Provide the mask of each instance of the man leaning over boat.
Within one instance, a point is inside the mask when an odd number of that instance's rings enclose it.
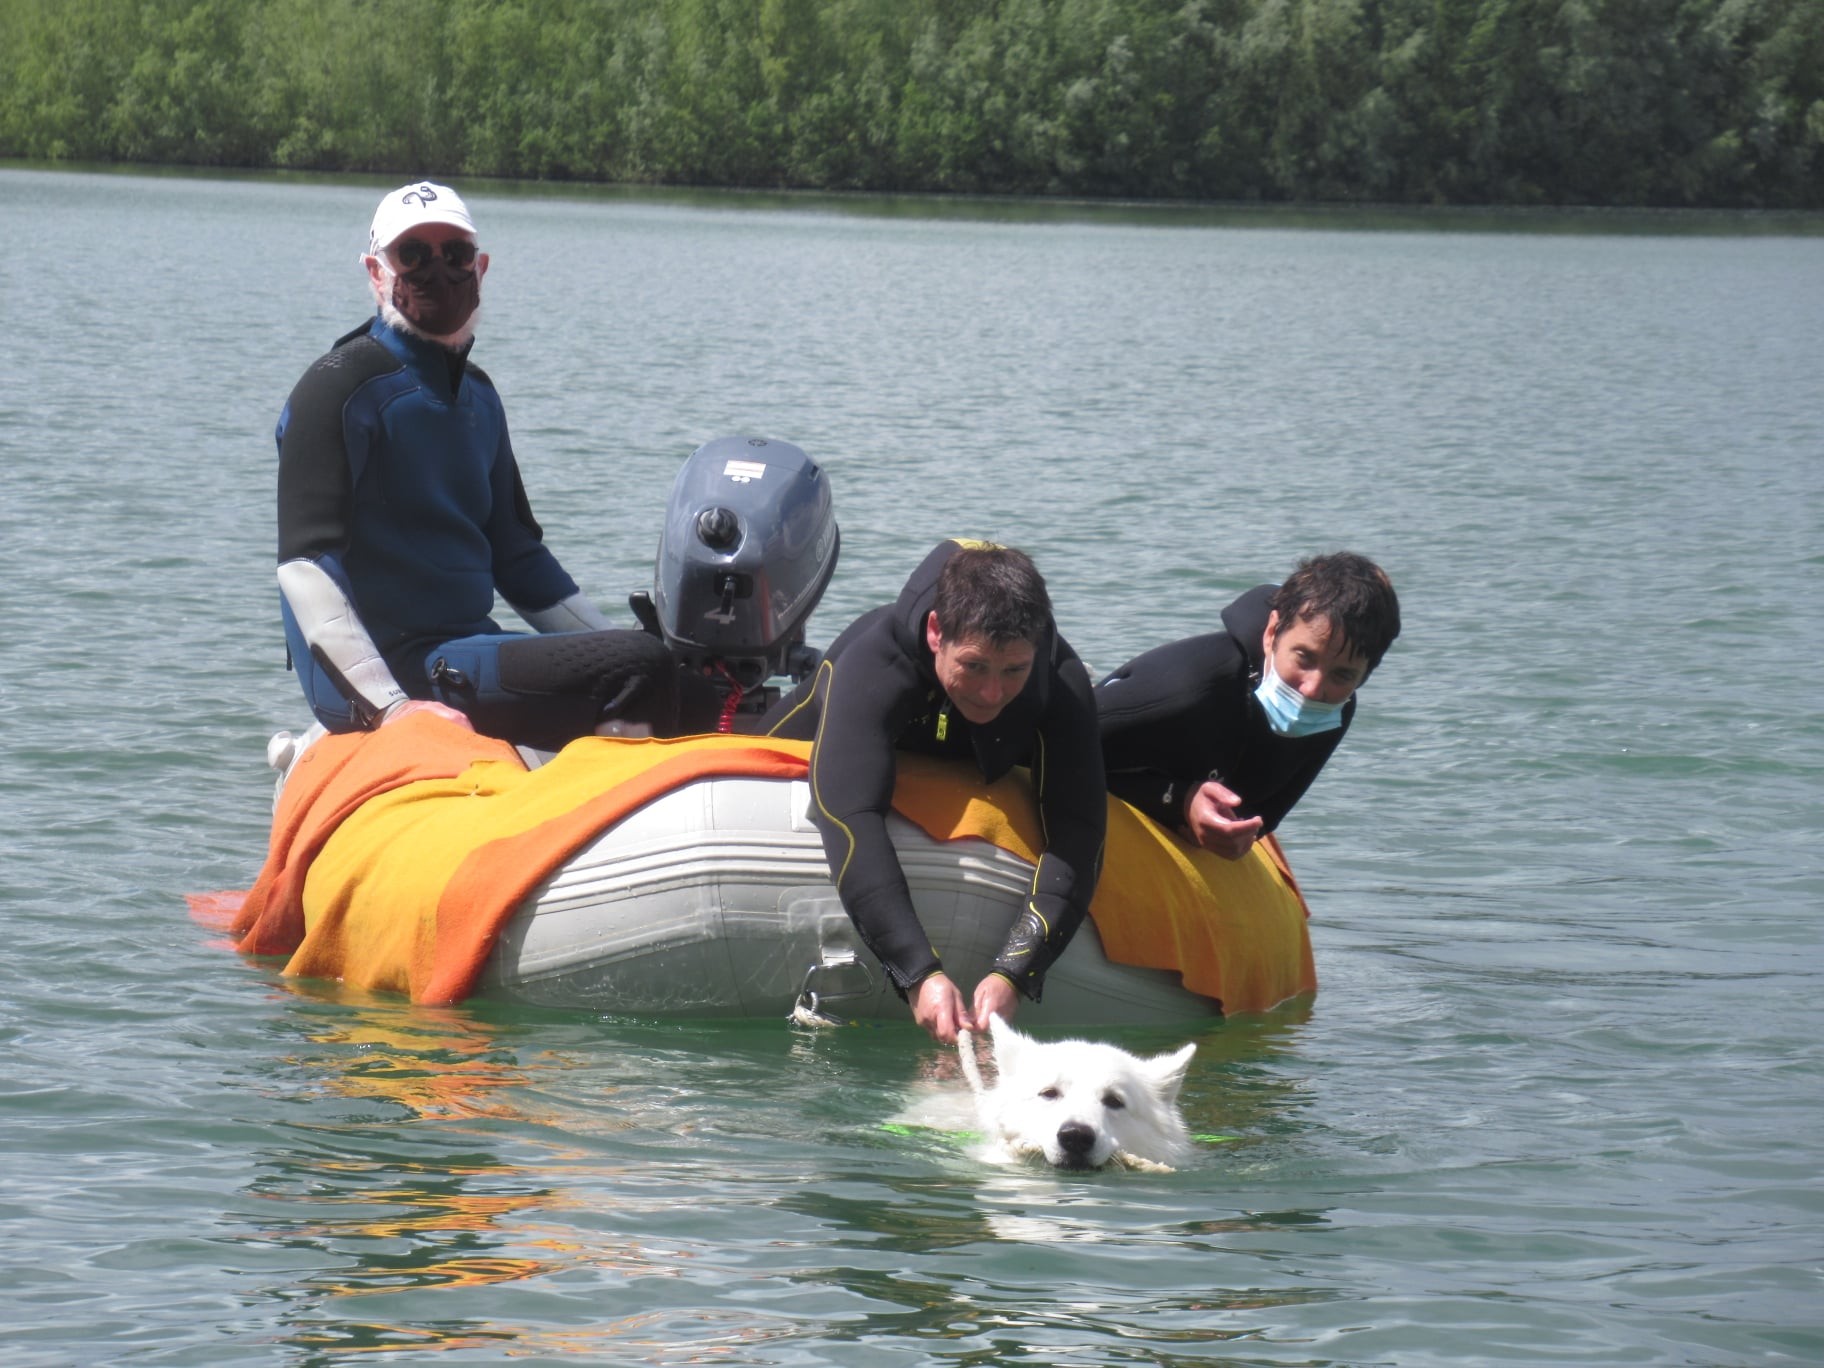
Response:
[[[910,576],[896,602],[865,613],[835,639],[816,670],[767,714],[762,727],[770,736],[813,741],[810,765],[813,810],[843,907],[899,992],[911,1000],[916,1021],[940,1042],[953,1042],[959,1029],[985,1030],[991,1014],[1011,1019],[1021,994],[1037,1001],[1046,970],[1067,945],[1086,914],[1099,875],[1108,806],[1091,684],[1085,668],[1055,627],[1045,583],[1027,555],[1013,548],[955,540],[939,544]],[[997,958],[969,997],[950,979],[919,919],[886,825],[896,774],[897,750],[972,760],[990,783],[1018,764],[1029,765],[1046,842],[1022,908]]]
[[[1360,554],[1345,551],[1304,559],[1282,585],[1258,585],[1221,610],[1222,629],[1149,650],[1108,675],[1095,689],[1109,790],[1165,827],[1228,860],[1241,859],[1261,836],[1272,833],[1310,786],[1344,737],[1357,709],[1357,694],[1400,632],[1399,602],[1386,571]]]

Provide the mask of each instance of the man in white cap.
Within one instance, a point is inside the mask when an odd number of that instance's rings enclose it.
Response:
[[[524,490],[499,395],[487,375],[468,361],[489,257],[478,249],[474,222],[460,197],[447,186],[420,181],[387,194],[373,217],[365,264],[378,311],[311,366],[294,389],[278,421],[278,574],[289,653],[316,718],[334,732],[376,727],[419,699],[459,708],[480,731],[546,750],[596,730],[670,731],[677,720],[677,668],[662,641],[638,630],[615,630],[544,545]],[[497,591],[537,634],[505,632],[490,616]]]

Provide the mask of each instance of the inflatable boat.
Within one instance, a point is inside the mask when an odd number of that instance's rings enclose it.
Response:
[[[593,1012],[689,1018],[790,1018],[809,1025],[860,1019],[910,1019],[910,1011],[860,941],[833,888],[805,782],[810,745],[730,732],[672,739],[582,738],[551,757],[526,751],[423,712],[365,734],[276,736],[267,757],[281,774],[268,856],[252,891],[227,897],[233,936],[244,953],[285,957],[285,971],[443,1004],[483,996]],[[1088,919],[1046,976],[1041,1001],[1020,1004],[1021,1024],[1078,1026],[1178,1022],[1270,1007],[1316,988],[1304,902],[1278,847],[1269,840],[1233,863],[1191,848],[1112,797],[1104,869]],[[684,662],[725,683],[725,722],[768,701],[767,678],[814,668],[803,625],[833,570],[837,538],[822,475],[795,446],[728,437],[695,452],[674,487],[653,595],[634,595],[634,609]],[[920,918],[951,975],[969,992],[999,951],[1030,887],[1039,838],[1036,808],[1022,771],[989,785],[968,767],[903,755],[890,828]]]
[[[284,972],[444,1004],[485,996],[593,1012],[675,1017],[791,1017],[803,1023],[910,1016],[860,941],[838,898],[809,812],[808,744],[720,734],[659,741],[585,737],[537,766],[511,746],[432,715],[414,715],[366,734],[322,737],[288,755],[268,857],[251,892],[232,899],[232,935],[246,954],[285,956]],[[1276,845],[1231,863],[1192,848],[1112,798],[1105,869],[1085,924],[1047,975],[1041,1002],[1021,1004],[1023,1023],[1081,1025],[1182,1021],[1268,1007],[1316,988],[1304,903]],[[1021,771],[990,785],[962,765],[903,756],[890,826],[920,918],[954,978],[971,986],[993,961],[1029,887],[1039,839],[1036,805]]]

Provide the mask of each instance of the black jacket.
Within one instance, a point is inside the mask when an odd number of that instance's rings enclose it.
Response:
[[[1272,832],[1309,787],[1347,731],[1357,704],[1352,696],[1344,707],[1341,727],[1312,736],[1289,739],[1274,732],[1254,694],[1264,665],[1263,640],[1274,584],[1250,589],[1222,611],[1224,630],[1154,648],[1110,674],[1095,690],[1109,790],[1170,830],[1181,829],[1186,793],[1213,777],[1241,796],[1240,816],[1261,816],[1264,832]]]
[[[761,728],[772,736],[813,740],[810,776],[817,822],[842,902],[862,937],[902,993],[942,967],[939,955],[921,926],[886,825],[896,778],[896,751],[968,759],[990,783],[1018,764],[1029,764],[1046,842],[1026,905],[994,967],[1028,997],[1038,998],[1043,973],[1077,931],[1097,884],[1108,804],[1091,685],[1083,665],[1054,629],[1038,644],[1034,668],[1021,692],[988,725],[976,726],[951,707],[937,679],[925,631],[939,573],[958,543],[945,541],[912,574],[896,602],[865,614],[835,639],[815,673],[771,709]]]

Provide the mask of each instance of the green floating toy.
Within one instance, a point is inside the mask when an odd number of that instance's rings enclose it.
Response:
[[[928,1136],[959,1143],[977,1141],[983,1138],[980,1133],[971,1131],[952,1131],[934,1127],[892,1122],[880,1122],[880,1128],[892,1134],[909,1137]],[[1195,1142],[1205,1144],[1218,1144],[1238,1141],[1240,1137],[1229,1135],[1198,1133],[1189,1137]]]

